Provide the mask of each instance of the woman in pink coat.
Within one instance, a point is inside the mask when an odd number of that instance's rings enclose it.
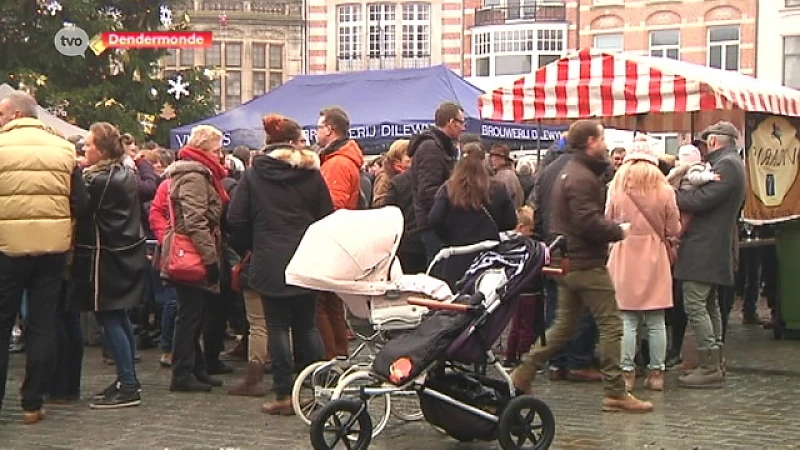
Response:
[[[635,142],[632,151],[626,155],[625,159],[610,185],[606,213],[608,218],[620,222],[630,223],[630,231],[626,239],[612,245],[608,268],[616,290],[617,300],[623,322],[624,331],[622,344],[621,365],[628,390],[633,389],[635,374],[634,358],[636,351],[637,331],[642,323],[647,327],[650,359],[645,387],[651,390],[663,391],[666,345],[665,310],[673,306],[671,273],[668,252],[664,241],[677,236],[680,231],[679,215],[674,192],[659,169],[657,156],[646,142]]]

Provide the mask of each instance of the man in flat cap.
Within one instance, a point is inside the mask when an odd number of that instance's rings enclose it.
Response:
[[[679,378],[679,385],[688,388],[718,388],[724,385],[724,372],[722,350],[722,322],[717,293],[718,286],[734,286],[733,249],[738,215],[745,197],[746,181],[743,161],[738,154],[736,139],[741,135],[733,124],[723,121],[715,124],[704,130],[701,137],[708,147],[707,159],[715,173],[719,174],[720,180],[699,187],[695,190],[677,192],[677,202],[680,210],[692,214],[693,219],[682,238],[674,273],[675,278],[683,282],[684,307],[690,324],[693,328],[700,357],[699,366],[692,372]]]

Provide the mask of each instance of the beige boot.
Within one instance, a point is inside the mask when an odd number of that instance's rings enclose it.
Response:
[[[643,413],[652,411],[655,408],[651,402],[641,400],[627,392],[620,397],[605,397],[602,401],[602,410],[606,412],[624,412]]]
[[[664,372],[659,370],[650,370],[645,381],[645,388],[649,390],[656,391],[663,391],[664,387]]]
[[[690,374],[679,377],[678,385],[685,388],[710,389],[718,389],[724,387],[724,376],[719,365],[719,349],[716,348],[708,350],[703,350],[699,351],[701,364],[694,370]]]
[[[635,371],[623,371],[623,375],[626,391],[627,392],[632,392],[635,384]]]

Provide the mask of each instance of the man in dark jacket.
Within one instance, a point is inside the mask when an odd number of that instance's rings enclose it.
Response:
[[[719,122],[704,131],[702,136],[708,147],[708,159],[713,171],[719,175],[720,179],[691,191],[678,191],[677,198],[679,209],[694,216],[691,225],[683,236],[673,276],[683,282],[684,307],[694,332],[700,357],[700,366],[691,373],[679,379],[679,384],[684,387],[722,387],[724,377],[721,365],[722,359],[722,323],[719,305],[716,295],[716,286],[732,286],[734,282],[733,251],[737,217],[745,197],[746,182],[743,162],[737,153],[736,140],[740,133],[730,122]]]
[[[416,222],[420,233],[420,237],[425,246],[428,264],[434,258],[443,245],[441,240],[428,225],[428,216],[433,205],[436,193],[449,177],[457,159],[458,151],[455,144],[465,129],[465,116],[463,110],[458,104],[447,102],[438,107],[435,114],[435,126],[411,139],[408,150],[408,155],[414,159],[414,163],[408,171],[411,182]]]
[[[603,377],[599,371],[593,367],[597,330],[593,316],[586,311],[577,331],[564,349],[550,358],[550,380],[557,380],[566,379],[577,381],[602,381]],[[559,150],[558,157],[542,170],[536,180],[531,196],[535,211],[534,232],[542,239],[549,241],[554,237],[551,233],[550,215],[552,211],[551,198],[552,189],[565,166],[571,158],[571,154]],[[555,319],[558,306],[558,285],[555,280],[548,278],[543,281],[546,301],[545,316],[545,323],[549,328]]]
[[[608,166],[603,126],[594,121],[581,120],[574,123],[569,131],[568,142],[572,155],[556,181],[552,195],[553,214],[551,218],[553,233],[565,235],[571,260],[571,270],[559,282],[559,307],[554,325],[546,332],[546,347],[537,342],[518,369],[513,372],[512,377],[517,388],[529,393],[538,366],[566,345],[576,330],[584,310],[588,308],[595,318],[600,332],[601,356],[605,393],[602,403],[603,411],[626,411],[645,412],[653,409],[652,403],[639,400],[626,391],[620,367],[620,344],[622,333],[622,325],[616,301],[614,287],[606,267],[607,247],[609,243],[622,240],[629,229],[629,224],[619,224],[606,220],[604,213],[605,200],[601,178]]]

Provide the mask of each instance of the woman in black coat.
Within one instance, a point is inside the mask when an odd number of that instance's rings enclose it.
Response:
[[[271,113],[263,119],[268,138],[264,154],[256,156],[240,181],[228,210],[227,218],[233,245],[241,254],[248,250],[252,251],[248,275],[248,287],[261,295],[268,332],[268,343],[273,375],[273,389],[276,393],[276,400],[261,407],[264,413],[287,415],[293,414],[290,397],[293,384],[294,365],[289,335],[290,328],[296,353],[305,360],[297,362],[300,367],[323,358],[324,349],[315,321],[317,292],[285,284],[285,271],[305,232],[312,223],[331,213],[333,208],[328,188],[319,171],[320,162],[316,153],[304,149],[305,141],[300,127],[295,121]]]
[[[502,184],[492,183],[484,162],[484,151],[479,144],[467,144],[463,149],[464,157],[456,166],[450,178],[437,192],[428,222],[447,247],[468,245],[487,240],[498,240],[500,232],[514,229],[517,222],[516,212],[510,196]],[[457,281],[461,279],[470,265],[476,254],[452,256],[443,262],[436,270],[436,276],[444,280],[455,290]]]
[[[135,343],[132,326],[127,311],[142,302],[148,265],[145,250],[145,237],[142,228],[136,174],[122,163],[124,152],[119,132],[111,123],[93,123],[86,138],[86,162],[88,166],[84,171],[84,178],[90,197],[89,209],[77,219],[69,301],[71,310],[94,311],[98,322],[103,328],[105,345],[115,360],[117,380],[99,395],[90,406],[95,409],[110,409],[138,405],[140,401],[140,387],[134,366]]]

